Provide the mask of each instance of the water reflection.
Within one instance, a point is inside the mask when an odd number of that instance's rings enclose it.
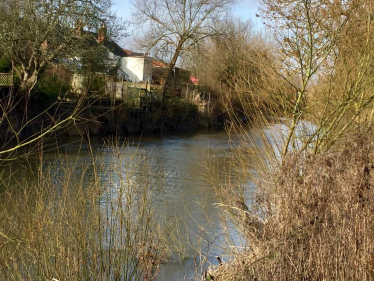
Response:
[[[130,138],[118,140],[119,144],[128,143],[116,152],[125,154],[123,150],[129,149],[137,153],[143,153],[153,175],[152,180],[157,184],[161,176],[164,184],[165,194],[168,204],[164,209],[160,210],[167,220],[177,219],[180,232],[180,247],[186,250],[182,261],[177,259],[162,265],[158,280],[190,280],[196,272],[201,273],[205,265],[197,267],[201,261],[217,264],[216,255],[222,256],[224,252],[220,247],[223,242],[222,234],[226,232],[225,226],[221,224],[219,217],[221,211],[217,206],[218,201],[209,177],[213,175],[218,182],[224,182],[228,177],[235,178],[235,172],[229,164],[229,158],[231,151],[231,144],[239,139],[229,139],[225,131],[206,131],[198,133],[181,135],[145,136],[139,138]],[[135,171],[141,171],[144,163],[140,162],[132,163],[130,158],[124,159],[124,163],[115,163],[116,159],[113,154],[114,147],[105,143],[101,138],[92,138],[90,146],[78,139],[71,138],[60,141],[58,149],[44,152],[42,156],[37,156],[28,163],[28,168],[21,167],[13,167],[22,179],[32,179],[37,166],[42,164],[44,169],[50,167],[52,163],[64,164],[74,168],[74,175],[78,178],[84,175],[84,183],[89,184],[92,178],[96,176],[93,162],[92,153],[98,164],[108,167],[123,165],[122,174],[115,175],[109,171],[99,175],[101,183],[114,182],[112,177],[123,177],[122,180],[131,181],[134,185],[141,183],[141,174],[133,174],[129,177],[125,167],[132,164]],[[55,165],[56,168],[51,168],[55,182],[64,176],[64,171],[59,169],[60,165]],[[116,195],[115,186],[107,186],[114,199]],[[238,234],[232,232],[231,234],[236,243],[240,243]]]

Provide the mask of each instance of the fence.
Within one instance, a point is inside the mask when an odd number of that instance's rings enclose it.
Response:
[[[13,86],[14,83],[13,78],[13,74],[9,73],[0,73],[0,86]]]
[[[210,93],[200,92],[193,90],[192,91],[187,89],[184,94],[183,96],[185,100],[188,100],[195,104],[198,108],[200,112],[202,112],[210,114],[211,112],[211,95]]]
[[[124,81],[118,82],[114,82],[108,81],[105,85],[105,95],[116,99],[126,99],[132,96],[140,96],[142,91],[143,92],[149,92],[150,90],[150,84],[140,83],[128,82]]]

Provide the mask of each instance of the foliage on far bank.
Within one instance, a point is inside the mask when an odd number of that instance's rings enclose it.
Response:
[[[49,106],[58,101],[58,97],[63,97],[69,92],[71,88],[70,84],[71,76],[70,70],[62,65],[52,65],[41,74],[40,75],[38,81],[33,89],[31,99],[31,106],[38,103],[39,110],[41,110],[40,105]]]
[[[188,101],[180,99],[179,97],[166,97],[162,102],[144,111],[134,111],[125,104],[120,105],[110,112],[98,117],[97,119],[101,124],[99,130],[95,133],[102,134],[110,134],[121,135],[145,133],[175,131],[183,129],[197,129],[201,124],[200,120],[207,119],[197,108],[196,105]]]
[[[12,69],[12,65],[11,61],[5,56],[3,54],[0,58],[0,73],[7,73],[11,71]]]

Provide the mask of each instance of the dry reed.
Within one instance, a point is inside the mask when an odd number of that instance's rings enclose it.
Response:
[[[12,185],[5,189],[0,196],[1,203],[0,216],[0,280],[7,280],[94,280],[154,280],[157,276],[161,260],[167,253],[166,233],[168,228],[157,211],[162,198],[163,176],[150,169],[146,155],[139,150],[128,147],[121,147],[117,145],[107,145],[103,153],[111,160],[101,164],[99,158],[89,157],[91,162],[83,165],[66,161],[62,158],[49,166],[40,164],[40,169],[33,180],[18,180],[19,185]]]
[[[210,273],[214,280],[374,280],[374,211],[374,176],[374,144],[368,137],[356,136],[352,141],[348,142],[342,150],[307,156],[296,153],[287,155],[277,170],[258,180],[256,193],[252,199],[252,204],[247,204],[245,208],[236,207],[233,202],[230,206],[231,213],[240,224],[247,242],[247,247],[245,251],[237,255],[234,261],[217,267],[215,271]]]

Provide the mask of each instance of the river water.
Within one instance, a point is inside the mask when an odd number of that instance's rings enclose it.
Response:
[[[159,167],[166,173],[165,187],[168,192],[169,200],[167,215],[171,217],[175,216],[181,221],[181,225],[185,225],[186,234],[194,245],[194,249],[201,252],[211,263],[217,263],[215,256],[221,255],[222,251],[214,246],[221,246],[220,240],[223,233],[219,216],[220,209],[215,205],[218,201],[215,195],[214,188],[209,180],[210,173],[214,173],[224,180],[227,172],[226,167],[231,147],[227,134],[223,131],[206,131],[188,135],[172,135],[160,137],[142,137],[140,144],[141,148],[151,155]],[[198,254],[187,249],[187,257],[182,261],[169,262],[161,267],[158,280],[190,280],[196,272],[200,274],[204,266],[196,268],[196,264],[201,261]],[[209,246],[207,240],[214,245]],[[214,165],[210,164],[214,159]]]
[[[192,133],[177,133],[161,135],[146,135],[118,139],[120,149],[130,149],[142,151],[146,157],[155,173],[162,171],[164,184],[166,207],[161,211],[168,221],[175,220],[180,233],[180,246],[184,251],[182,260],[179,255],[172,255],[171,260],[161,264],[158,280],[189,280],[202,274],[209,265],[218,263],[216,256],[220,256],[224,261],[230,259],[230,254],[226,255],[228,248],[241,247],[243,242],[233,226],[228,221],[228,225],[223,223],[221,217],[224,213],[218,205],[219,201],[215,194],[215,187],[210,178],[214,178],[218,183],[235,183],[237,175],[230,164],[236,145],[240,145],[242,136],[229,136],[225,131],[205,130]],[[55,163],[57,159],[63,159],[64,163],[73,166],[77,175],[82,174],[79,168],[92,161],[92,153],[97,157],[100,163],[110,167],[114,162],[110,152],[111,148],[107,141],[99,137],[92,137],[89,144],[79,138],[72,138],[60,139],[44,150],[42,163],[47,167],[49,163]],[[273,140],[282,140],[289,129],[284,123],[275,123],[270,125],[263,131],[268,142],[274,147],[274,151],[278,156],[277,143]],[[251,139],[251,143],[246,141],[244,146],[253,145],[258,148],[262,147],[260,133],[251,128],[243,134]],[[26,178],[28,170],[20,166],[14,174]],[[245,165],[245,169],[250,169],[251,156]],[[306,123],[304,127],[313,128],[312,124]],[[29,171],[36,170],[36,167],[28,166]],[[2,171],[3,179],[7,178],[7,174]],[[251,182],[244,181],[250,188]],[[53,148],[57,142],[58,149]],[[273,133],[280,132],[280,136]],[[125,156],[127,151],[122,151]],[[86,175],[91,176],[86,170]],[[121,146],[122,142],[127,145]]]
[[[151,135],[139,137],[129,137],[125,139],[120,139],[120,142],[127,142],[129,146],[143,150],[156,170],[161,170],[164,174],[166,197],[168,203],[164,215],[169,219],[177,219],[180,225],[181,233],[181,240],[189,241],[189,243],[182,242],[187,249],[182,260],[177,259],[164,263],[161,267],[158,280],[189,280],[201,273],[210,264],[217,264],[216,255],[220,256],[224,260],[228,259],[223,249],[226,230],[219,217],[222,211],[217,205],[218,201],[215,195],[214,187],[210,181],[208,176],[218,177],[223,183],[228,177],[232,177],[228,163],[233,143],[237,140],[230,139],[225,131],[205,130],[193,133],[179,133],[163,135]],[[45,151],[43,157],[45,163],[53,162],[59,154],[66,155],[65,160],[74,162],[75,167],[80,167],[79,162],[90,161],[90,151],[88,145],[82,145],[79,139],[67,138],[59,140],[59,150]],[[103,151],[103,139],[97,137],[91,139],[91,146],[94,153]],[[238,245],[242,242],[236,232],[231,232],[232,243]],[[106,157],[105,153],[98,154],[102,163],[112,161],[110,157]]]
[[[208,178],[213,173],[224,181],[229,176],[228,161],[234,140],[229,138],[225,131],[207,130],[189,134],[181,134],[155,135],[130,138],[126,140],[134,146],[139,146],[152,161],[155,169],[160,169],[165,174],[165,189],[168,203],[166,213],[167,218],[178,220],[181,228],[181,240],[189,241],[185,247],[185,256],[182,261],[177,260],[166,263],[161,266],[158,280],[189,280],[202,272],[210,263],[217,264],[216,256],[218,255],[225,259],[224,252],[222,248],[225,231],[219,216],[221,211],[217,206],[218,201],[215,195],[214,187]],[[93,139],[92,143],[93,147],[99,147],[102,143],[100,139]],[[78,143],[76,149],[69,147],[69,153],[73,153],[79,149]],[[236,233],[231,233],[234,238]],[[201,261],[207,261],[201,265]],[[234,242],[239,243],[239,239]]]

